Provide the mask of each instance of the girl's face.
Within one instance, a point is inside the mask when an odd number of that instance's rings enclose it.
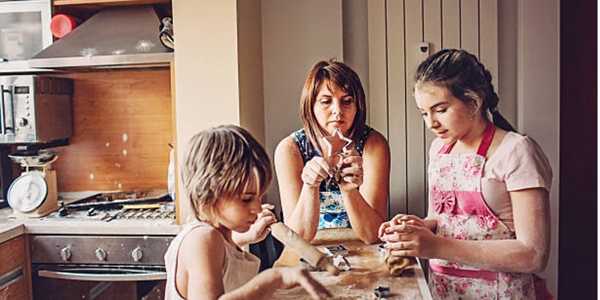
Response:
[[[415,88],[415,93],[416,105],[422,116],[427,127],[438,137],[442,139],[444,143],[448,144],[462,139],[470,133],[473,128],[477,123],[479,116],[475,107],[467,104],[452,95],[447,88],[425,83],[426,84],[418,84]]]
[[[254,223],[257,218],[257,214],[261,212],[262,194],[259,194],[259,189],[258,180],[256,180],[256,175],[254,175],[252,179],[247,184],[242,194],[226,198],[217,199],[214,210],[217,220],[220,225],[230,230],[238,232],[245,232],[249,230],[250,226]]]
[[[329,89],[326,83],[322,83],[314,104],[313,111],[319,126],[331,135],[338,129],[346,136],[348,136],[352,127],[357,111],[357,105],[356,100],[341,89],[337,88]]]

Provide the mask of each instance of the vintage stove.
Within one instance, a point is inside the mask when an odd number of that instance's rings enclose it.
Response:
[[[64,290],[73,285],[84,287],[89,285],[89,289],[71,289],[74,295],[61,295],[65,297],[86,298],[98,293],[97,288],[102,287],[106,288],[117,283],[134,285],[139,292],[139,286],[155,287],[164,285],[166,274],[163,257],[174,235],[137,234],[124,230],[122,234],[38,234],[31,236],[30,242],[32,262],[34,291],[37,285],[43,290],[47,288]],[[159,228],[163,225],[174,224],[175,218],[174,203],[165,191],[139,191],[135,192],[109,192],[97,193],[74,200],[61,199],[58,210],[44,218],[46,220],[59,221],[66,226],[80,226],[80,224],[90,224],[94,226],[118,228],[122,225],[148,226],[146,228]]]

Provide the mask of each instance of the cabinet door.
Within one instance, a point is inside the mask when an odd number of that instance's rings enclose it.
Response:
[[[24,236],[19,236],[1,244],[0,245],[0,299],[31,299],[31,286],[30,265],[28,259],[27,243]]]

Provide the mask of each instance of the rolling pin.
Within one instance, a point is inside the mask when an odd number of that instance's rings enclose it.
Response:
[[[324,269],[332,275],[338,275],[339,271],[328,258],[327,255],[318,250],[317,248],[306,241],[282,222],[278,222],[271,225],[271,234],[287,247],[290,247],[298,255],[308,262],[312,266],[320,269]]]

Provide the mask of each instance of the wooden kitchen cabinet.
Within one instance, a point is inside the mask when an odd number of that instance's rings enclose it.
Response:
[[[32,292],[31,283],[31,267],[26,236],[19,236],[0,244],[0,299],[31,299]]]

